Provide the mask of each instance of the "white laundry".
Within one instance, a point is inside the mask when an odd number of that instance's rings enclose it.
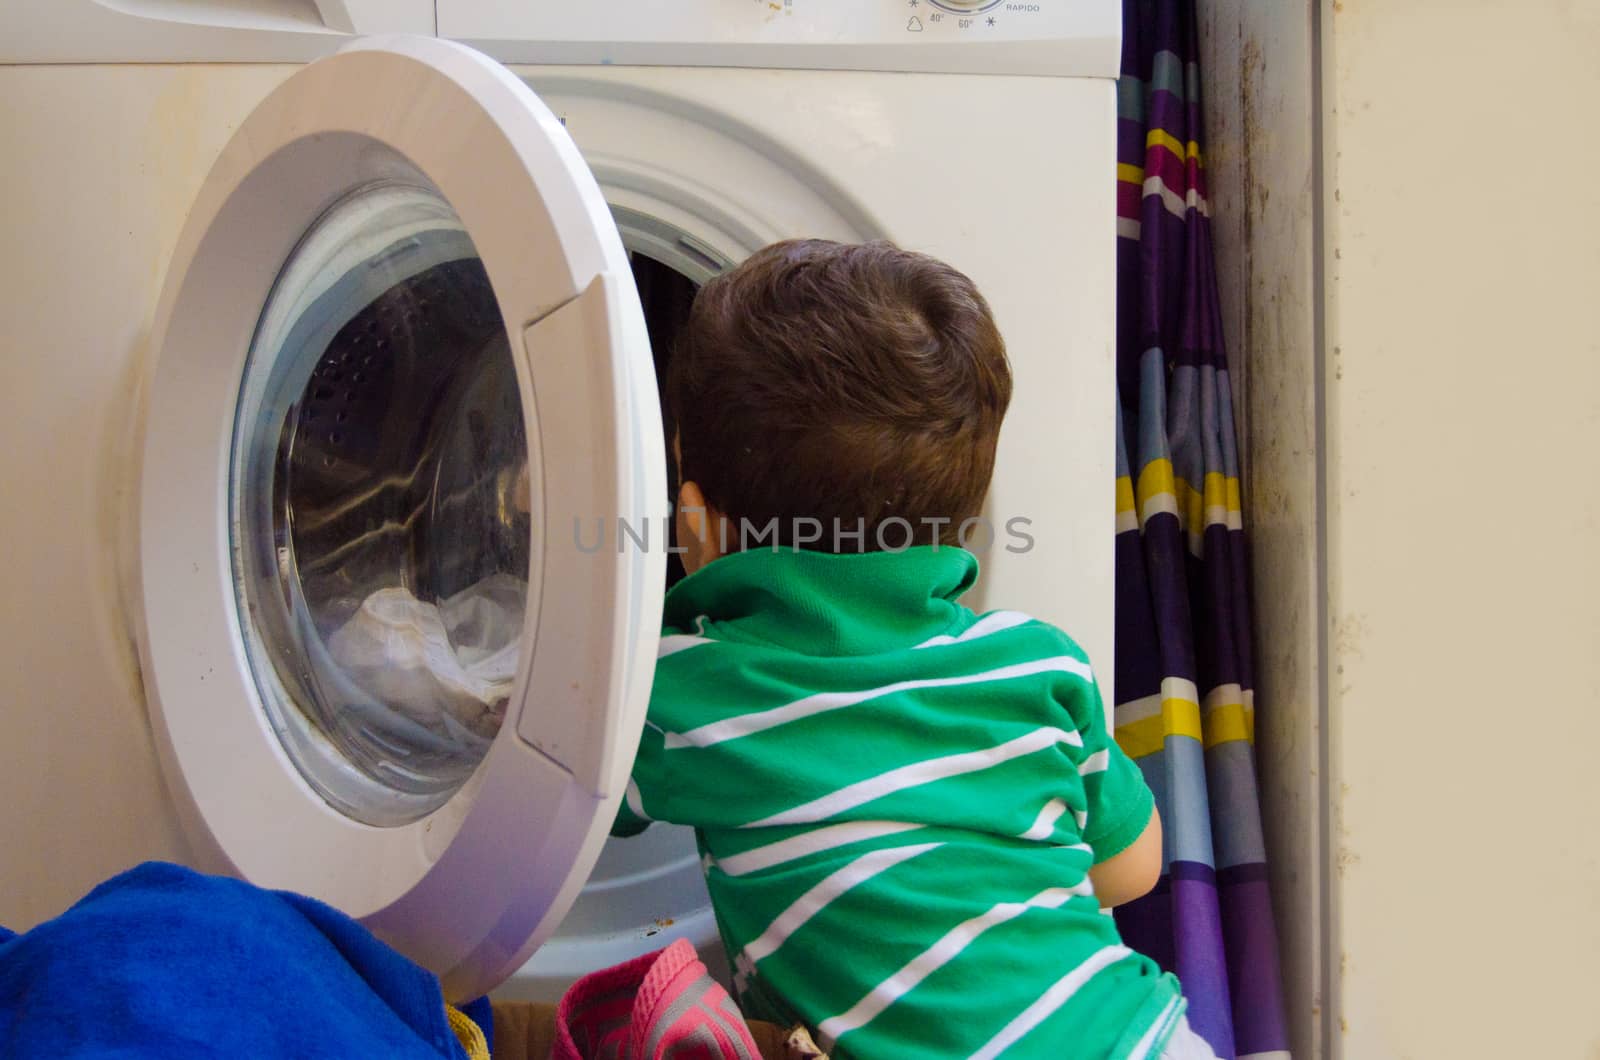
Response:
[[[348,676],[382,704],[432,729],[450,731],[457,721],[482,738],[492,738],[498,729],[516,674],[526,602],[527,583],[509,574],[497,573],[436,604],[421,601],[403,587],[386,587],[369,595],[355,614],[328,639],[328,650]]]

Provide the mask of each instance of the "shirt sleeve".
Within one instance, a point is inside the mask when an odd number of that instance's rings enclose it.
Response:
[[[652,822],[647,818],[641,816],[629,807],[626,796],[619,805],[617,813],[610,830],[610,835],[620,837],[627,837],[636,835],[644,831]]]
[[[663,736],[659,728],[647,724],[642,734],[630,774],[630,778],[610,831],[613,836],[632,836],[641,833],[654,821],[668,819],[662,816],[666,809],[664,802],[668,788],[664,779],[661,759],[665,751]]]
[[[1084,759],[1080,767],[1087,803],[1087,819],[1082,829],[1083,838],[1093,849],[1094,863],[1098,864],[1124,851],[1142,834],[1154,811],[1154,797],[1137,764],[1125,754],[1107,729],[1103,700],[1096,685],[1092,695],[1089,714],[1081,730]]]

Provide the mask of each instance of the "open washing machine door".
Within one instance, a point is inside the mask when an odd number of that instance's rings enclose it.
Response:
[[[664,579],[665,461],[649,343],[622,243],[596,183],[558,121],[517,77],[469,48],[425,37],[363,41],[294,74],[243,123],[205,181],[178,244],[157,314],[139,509],[143,671],[164,767],[193,842],[220,867],[262,885],[310,894],[346,911],[442,978],[448,997],[469,998],[500,984],[555,929],[595,862],[625,785],[649,696]]]

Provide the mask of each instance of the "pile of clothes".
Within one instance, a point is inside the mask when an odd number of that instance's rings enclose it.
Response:
[[[458,1008],[446,1004],[436,978],[379,941],[358,923],[321,902],[163,863],[147,863],[102,884],[64,914],[21,935],[0,928],[0,1057],[138,1058],[378,1056],[400,1060],[578,1060],[602,1055],[627,1060],[683,1060],[699,1058],[813,1060],[821,1056],[805,1033],[747,1022],[686,941],[578,981],[553,1011],[480,999]]]

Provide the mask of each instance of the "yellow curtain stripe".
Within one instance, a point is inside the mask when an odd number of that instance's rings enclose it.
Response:
[[[1229,507],[1229,499],[1226,476],[1218,472],[1213,472],[1205,475],[1203,488],[1205,508],[1220,507],[1226,510],[1237,511],[1238,509]]]
[[[1200,740],[1202,736],[1199,705],[1191,701],[1166,697],[1162,701],[1160,713],[1116,727],[1115,737],[1119,745],[1130,758],[1138,759],[1161,750],[1168,735],[1181,735]]]
[[[1116,479],[1116,512],[1119,513],[1136,511],[1136,507],[1131,479],[1127,476],[1121,476]]]
[[[1206,474],[1203,483],[1203,492],[1195,490],[1184,478],[1174,478],[1173,491],[1179,511],[1184,515],[1186,527],[1195,528],[1205,527],[1207,520],[1207,510],[1214,508],[1219,508],[1233,514],[1241,513],[1240,489],[1237,479],[1225,476],[1220,471]]]
[[[1229,742],[1242,741],[1253,743],[1254,715],[1252,710],[1239,703],[1220,704],[1205,713],[1204,720],[1205,737],[1204,744],[1207,749]]]
[[[1144,172],[1142,166],[1120,163],[1117,166],[1117,179],[1120,181],[1142,186],[1144,181]]]
[[[1173,494],[1179,501],[1179,508],[1203,513],[1207,507],[1219,507],[1234,514],[1242,511],[1239,480],[1216,471],[1206,474],[1200,491],[1195,490],[1186,480],[1175,477],[1170,460],[1162,458],[1151,461],[1139,472],[1137,490],[1138,505],[1142,506],[1150,497],[1164,492]],[[1119,480],[1119,507],[1121,503],[1121,484],[1125,480]]]
[[[1164,493],[1176,495],[1175,491],[1172,466],[1168,459],[1157,459],[1151,461],[1139,472],[1136,491],[1139,506],[1141,510],[1151,497]]]
[[[1169,698],[1162,701],[1160,713],[1115,727],[1115,737],[1120,747],[1130,758],[1138,759],[1163,749],[1167,736],[1186,736],[1201,742],[1207,750],[1225,743],[1241,740],[1253,743],[1254,717],[1252,710],[1239,703],[1222,704],[1206,712],[1203,721],[1199,705],[1189,700]]]
[[[1203,169],[1205,164],[1201,158],[1197,142],[1192,140],[1185,144],[1179,141],[1164,130],[1154,127],[1147,134],[1146,148],[1158,145],[1165,147],[1180,159],[1193,160]]]

